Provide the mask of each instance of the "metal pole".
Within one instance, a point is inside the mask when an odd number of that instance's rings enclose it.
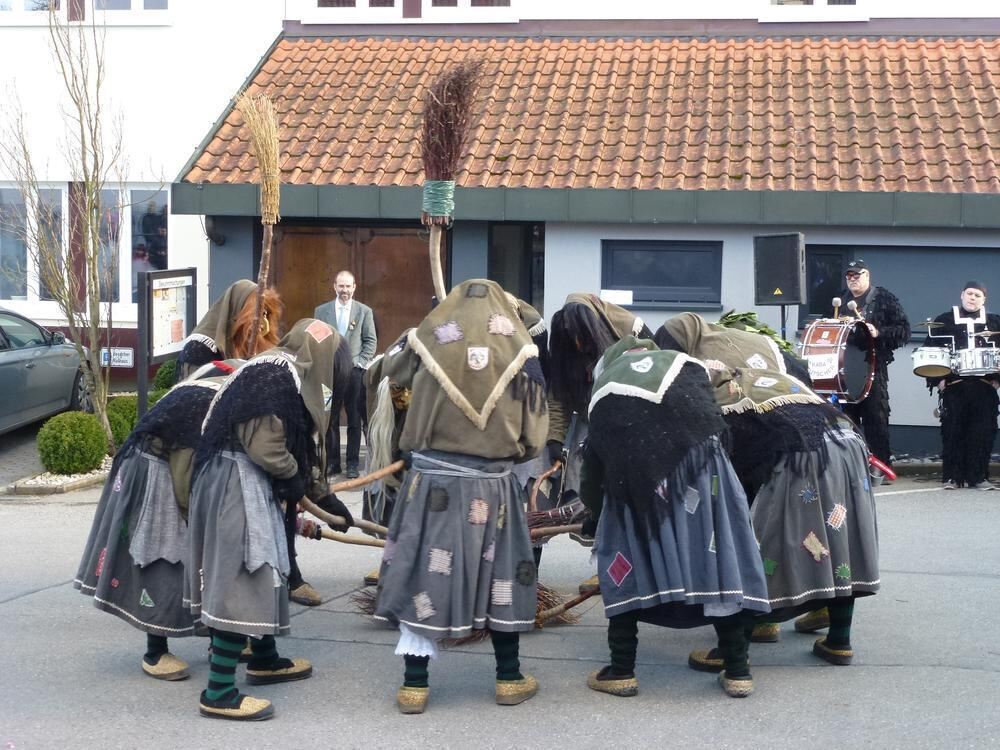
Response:
[[[148,395],[149,346],[150,304],[151,291],[148,272],[140,270],[137,274],[137,285],[140,290],[138,301],[138,316],[137,389],[138,393],[137,412],[140,420],[147,411]]]

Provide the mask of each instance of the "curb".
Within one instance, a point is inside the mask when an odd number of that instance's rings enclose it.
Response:
[[[899,464],[893,464],[892,468],[898,476],[909,476],[940,475],[942,471],[942,461],[930,461],[925,463]],[[994,462],[989,463],[989,471],[992,476],[996,476],[1000,475],[1000,463]]]
[[[17,481],[8,487],[8,491],[13,494],[27,496],[33,495],[38,496],[61,494],[102,484],[106,481],[109,472],[102,472],[94,475],[71,480],[55,485],[38,485],[26,484],[34,477]]]

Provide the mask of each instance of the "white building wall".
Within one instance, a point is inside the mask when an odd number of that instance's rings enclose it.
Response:
[[[885,287],[901,298],[911,325],[940,313],[957,304],[963,283],[970,279],[982,280],[1000,296],[1000,232],[988,231],[873,230],[832,228],[801,228],[808,244],[868,246],[872,249],[856,253],[871,265],[873,284]],[[754,307],[753,235],[785,233],[792,230],[786,226],[719,226],[601,225],[547,223],[545,231],[545,275],[546,315],[549,320],[571,292],[601,293],[601,241],[606,239],[722,241],[723,245],[722,310],[756,311],[760,319],[780,331],[780,307]],[[923,340],[926,330],[914,330],[912,344],[899,350],[889,370],[892,425],[937,426],[932,411],[937,401],[930,398],[923,379],[913,376],[910,351]],[[678,312],[635,308],[636,312],[654,332],[665,319]],[[798,307],[788,307],[787,331],[793,336],[798,324]],[[717,320],[720,313],[703,313],[707,319]],[[937,248],[965,248],[939,252]],[[927,251],[909,251],[911,247]]]
[[[167,11],[106,11],[94,16],[100,34],[104,35],[107,73],[105,109],[112,119],[120,118],[124,154],[122,179],[127,186],[162,187],[165,191],[280,32],[284,9],[284,0],[169,0]],[[13,113],[12,96],[16,96],[22,105],[31,146],[42,179],[64,189],[72,177],[65,146],[70,135],[61,108],[66,106],[65,91],[49,47],[45,13],[16,13],[23,0],[3,0],[16,10],[0,12],[0,127]],[[200,217],[170,215],[168,221],[169,267],[198,267],[200,312],[208,309],[208,245]],[[48,324],[60,323],[55,303],[39,301],[0,301],[2,304]],[[115,327],[135,326],[137,306],[126,301],[114,306]],[[0,162],[0,187],[14,187],[9,167]],[[123,246],[121,272],[131,276],[129,252]],[[131,0],[139,8],[143,0]]]

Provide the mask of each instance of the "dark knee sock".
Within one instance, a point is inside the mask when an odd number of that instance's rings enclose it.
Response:
[[[519,633],[500,632],[491,630],[491,636],[496,662],[496,680],[521,680],[523,676],[520,671],[519,656]]]
[[[428,667],[429,661],[429,657],[425,656],[422,657],[409,655],[404,655],[404,686],[408,687],[425,688],[429,686],[429,672]]]
[[[212,629],[211,634],[211,645],[210,668],[208,686],[204,693],[205,697],[214,701],[230,699],[235,700],[239,694],[235,687],[235,674],[240,652],[245,644],[245,636],[238,634]]]
[[[279,660],[279,656],[276,647],[275,639],[273,635],[267,635],[260,638],[251,638],[250,643],[252,654],[248,664],[248,668],[254,670],[265,670],[274,668]]]
[[[162,636],[147,634],[147,650],[144,656],[145,661],[151,665],[155,665],[159,659],[160,656],[169,651],[167,638]]]
[[[747,627],[752,631],[752,624],[748,623],[739,613],[728,617],[712,619],[718,638],[718,647],[724,663],[726,676],[735,679],[749,677],[748,654],[749,639],[746,632]]]
[[[850,639],[854,605],[854,600],[850,599],[845,601],[832,603],[828,606],[830,625],[826,639],[827,645],[841,647],[850,646]]]
[[[536,572],[539,566],[542,555],[543,546],[538,546],[532,548],[533,556],[536,567]]]
[[[608,624],[608,642],[611,658],[611,671],[614,676],[634,676],[634,671],[638,640],[637,636],[638,628],[638,620],[636,611],[610,617]]]

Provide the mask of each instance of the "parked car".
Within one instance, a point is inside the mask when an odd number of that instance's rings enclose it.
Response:
[[[75,347],[67,342],[62,333],[50,331],[22,315],[0,308],[0,434],[68,409],[90,410],[90,401],[80,357]]]

